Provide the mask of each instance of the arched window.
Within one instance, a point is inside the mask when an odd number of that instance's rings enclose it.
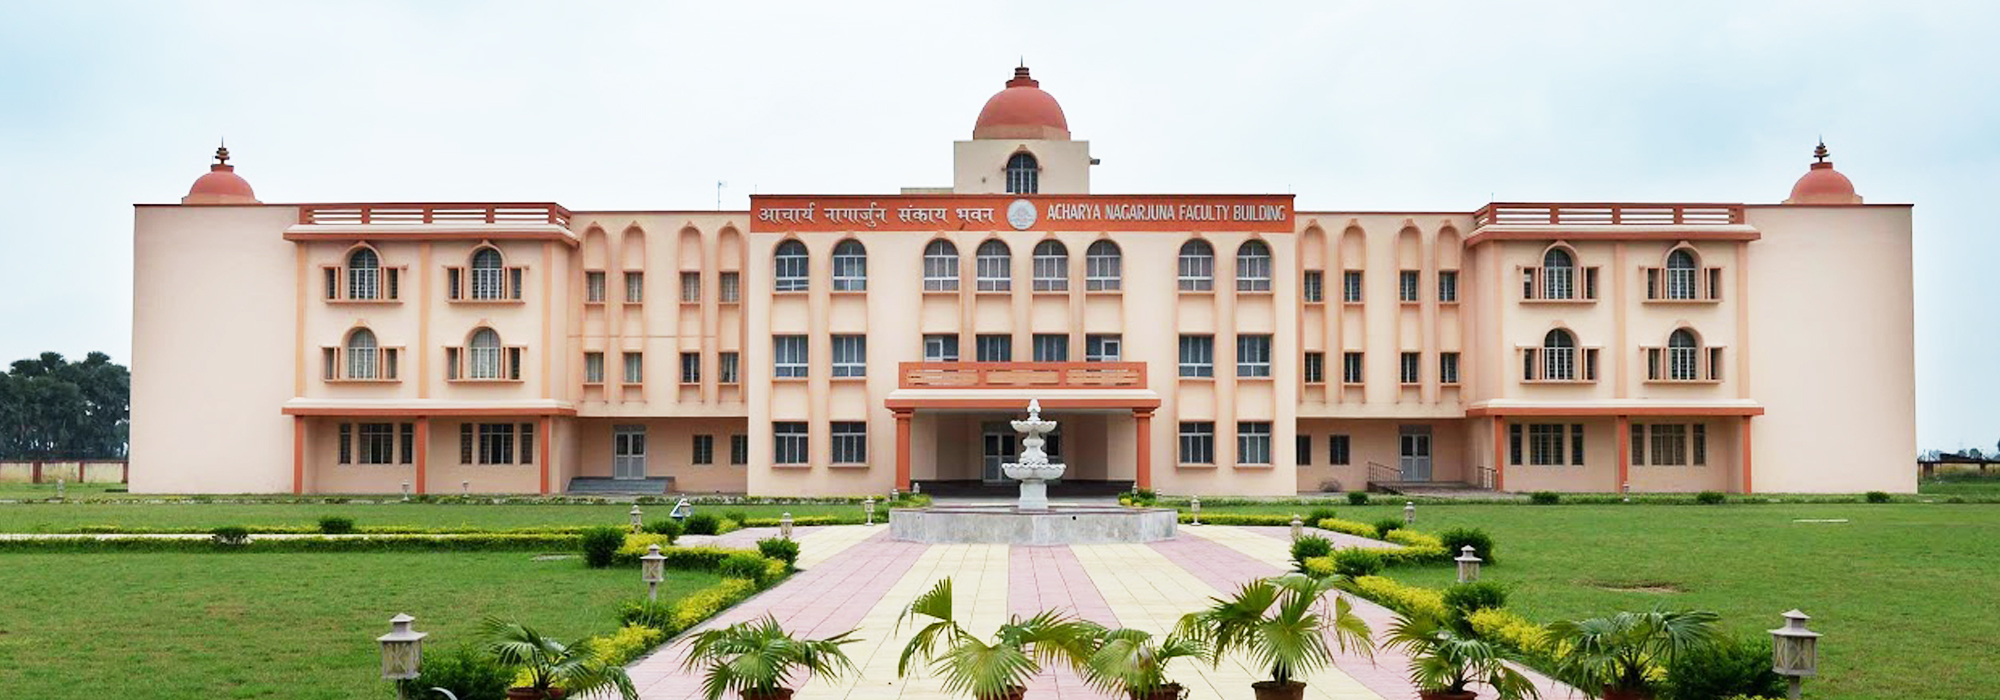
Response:
[[[351,253],[347,261],[348,284],[348,299],[372,300],[381,298],[381,274],[379,257],[374,250],[367,248],[360,248]]]
[[[1038,184],[1039,168],[1037,159],[1031,153],[1022,152],[1012,155],[1006,166],[1006,191],[1011,194],[1034,194],[1038,192]]]
[[[805,246],[797,240],[786,240],[778,245],[774,254],[774,291],[782,292],[807,290],[809,286],[809,255]]]
[[[1696,298],[1696,283],[1698,266],[1694,256],[1688,249],[1674,249],[1668,256],[1666,262],[1666,298],[1677,300],[1691,300]]]
[[[503,267],[503,258],[497,249],[490,247],[484,247],[474,252],[471,259],[472,299],[491,300],[504,298],[505,284],[505,271]]]
[[[490,328],[480,328],[472,335],[469,345],[469,377],[473,379],[498,379],[503,377],[502,348],[498,334]]]
[[[1239,247],[1236,256],[1237,290],[1242,291],[1269,291],[1271,287],[1272,261],[1270,248],[1262,241],[1253,239],[1245,242]]]
[[[1576,379],[1576,344],[1574,338],[1569,331],[1562,329],[1553,329],[1545,335],[1542,351],[1543,358],[1543,380],[1570,381]]]
[[[833,275],[833,291],[865,291],[867,287],[867,258],[866,251],[862,244],[853,239],[846,239],[835,246],[832,253]]]
[[[1553,299],[1570,299],[1574,297],[1574,262],[1572,257],[1564,248],[1551,248],[1544,255],[1543,264],[1544,298]]]
[[[346,378],[351,379],[375,379],[379,376],[377,342],[375,335],[367,327],[354,330],[349,336],[345,347],[346,363]]]
[[[1108,240],[1100,240],[1091,244],[1086,251],[1086,291],[1109,291],[1122,289],[1122,255],[1117,245]]]
[[[1699,344],[1693,332],[1684,327],[1673,332],[1669,337],[1668,350],[1669,375],[1671,379],[1690,381],[1698,378],[1697,358]]]
[[[1011,269],[1010,250],[1006,244],[997,239],[990,239],[981,244],[976,250],[976,290],[981,291],[1011,291]]]
[[[1212,246],[1200,239],[1188,240],[1179,250],[1178,261],[1178,281],[1179,289],[1185,291],[1211,291],[1213,283],[1214,253]]]
[[[955,291],[959,289],[959,254],[954,244],[947,240],[937,239],[927,245],[923,253],[924,287],[925,291]]]
[[[1065,245],[1058,241],[1052,239],[1039,242],[1033,249],[1033,291],[1068,291],[1067,249]]]

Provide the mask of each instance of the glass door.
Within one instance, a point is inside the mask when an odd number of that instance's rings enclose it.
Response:
[[[1427,482],[1432,480],[1431,433],[1429,426],[1402,426],[1400,432],[1400,480],[1408,482]]]
[[[642,479],[646,477],[646,433],[644,425],[620,425],[614,427],[614,479]]]
[[[1006,478],[1001,468],[1002,463],[1016,461],[1017,453],[1016,435],[1007,424],[988,424],[983,431],[982,445],[983,463],[982,480],[989,483],[1006,481]]]

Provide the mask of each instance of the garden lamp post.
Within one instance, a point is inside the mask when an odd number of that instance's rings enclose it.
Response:
[[[657,593],[659,585],[664,581],[664,564],[666,557],[662,555],[658,544],[652,544],[648,546],[647,554],[640,557],[642,564],[642,580],[647,584],[649,600],[657,603]]]
[[[900,496],[898,488],[892,487],[887,499],[892,502],[896,501]]]
[[[1463,547],[1461,555],[1455,558],[1457,565],[1457,582],[1462,583],[1474,582],[1478,579],[1480,567],[1483,560],[1476,555],[1474,547],[1469,545]]]
[[[913,481],[911,482],[912,488],[911,494],[921,494],[921,487],[920,482]]]
[[[629,512],[630,529],[636,533],[643,531],[643,514],[641,508],[635,504]]]
[[[411,490],[411,485],[409,481],[405,481],[401,483],[402,495],[401,501],[407,502],[410,500]]]
[[[422,656],[422,641],[429,635],[411,629],[415,618],[406,614],[398,614],[391,619],[392,631],[378,638],[381,650],[382,664],[382,678],[393,682],[417,678],[420,672]],[[398,697],[404,697],[399,684]]]
[[[462,495],[469,495],[469,486],[470,484],[469,480],[462,480],[461,487]]]
[[[1198,496],[1192,496],[1190,500],[1190,507],[1192,519],[1191,524],[1197,525],[1201,524],[1199,518],[1201,510],[1201,503]]]
[[[1299,539],[1303,536],[1303,522],[1300,515],[1294,514],[1289,524],[1291,537],[1295,541]]]
[[[788,512],[783,512],[779,520],[779,529],[780,537],[788,540],[792,539],[794,523],[792,514]]]
[[[1407,501],[1403,511],[1404,528],[1413,528],[1416,512],[1413,501]]]
[[[1631,502],[1630,494],[1631,490],[1631,486],[1629,481],[1622,484],[1621,492],[1623,497],[1623,502],[1627,503]]]
[[[864,504],[864,509],[866,516],[865,524],[872,527],[873,519],[876,509],[876,504],[875,499],[872,495],[868,496]]]
[[[1788,677],[1789,685],[1788,697],[1792,700],[1799,700],[1801,695],[1802,678],[1816,675],[1817,657],[1817,639],[1823,635],[1806,628],[1808,616],[1797,608],[1783,613],[1786,623],[1784,627],[1768,631],[1773,635],[1773,672]]]
[[[64,479],[58,478],[56,484],[56,496],[57,500],[66,500],[66,483]]]

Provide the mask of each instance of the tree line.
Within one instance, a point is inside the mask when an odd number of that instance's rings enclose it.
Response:
[[[91,351],[82,362],[71,362],[58,353],[46,352],[35,358],[15,361],[0,379],[0,460],[123,459],[128,453],[130,378],[128,367],[112,362],[108,354]]]

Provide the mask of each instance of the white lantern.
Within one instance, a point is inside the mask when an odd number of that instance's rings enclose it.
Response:
[[[391,681],[417,678],[420,672],[422,656],[422,641],[428,634],[414,631],[411,626],[415,618],[406,614],[398,614],[391,619],[392,631],[378,638],[381,647],[382,663],[382,678]]]
[[[1190,499],[1190,508],[1192,519],[1191,524],[1200,525],[1199,517],[1201,510],[1201,503],[1198,496],[1192,496]]]
[[[1303,522],[1300,515],[1294,514],[1289,524],[1291,536],[1293,540],[1299,540],[1303,535]]]
[[[1773,672],[1789,677],[1790,684],[1789,697],[1795,700],[1801,697],[1802,677],[1816,676],[1817,664],[1817,639],[1823,635],[1806,628],[1808,616],[1797,608],[1783,613],[1786,623],[1784,627],[1768,631],[1773,635]]]
[[[1403,510],[1404,518],[1404,527],[1409,528],[1413,527],[1415,518],[1415,509],[1413,501],[1407,501]]]
[[[781,537],[788,540],[792,538],[794,525],[792,513],[786,512],[781,514],[779,522],[779,529]]]
[[[411,485],[409,481],[404,481],[401,486],[402,490],[402,500],[406,502],[410,501],[411,489]]]
[[[664,581],[664,564],[666,557],[661,554],[659,545],[652,544],[648,546],[647,554],[640,557],[642,564],[642,580],[648,585],[649,593],[649,600],[657,601],[657,591],[659,584]]]
[[[643,514],[641,508],[635,504],[629,512],[630,526],[632,531],[636,533],[643,531]]]
[[[1457,563],[1457,582],[1462,583],[1472,582],[1478,579],[1480,566],[1483,560],[1476,555],[1474,547],[1468,545],[1463,547],[1461,555],[1454,559]]]
[[[462,495],[469,495],[469,487],[470,483],[469,480],[462,480],[461,485]]]
[[[875,498],[871,495],[865,500],[864,508],[866,515],[866,525],[872,525],[874,515],[876,511],[876,503]]]

